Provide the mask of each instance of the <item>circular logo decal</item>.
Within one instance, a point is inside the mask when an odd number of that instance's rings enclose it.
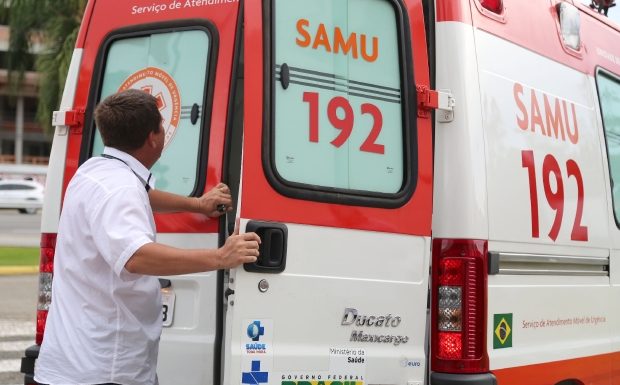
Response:
[[[165,138],[164,149],[172,139],[177,129],[180,117],[181,105],[180,94],[177,85],[172,76],[162,69],[154,67],[148,67],[134,73],[127,78],[118,89],[119,92],[129,89],[138,89],[153,95],[156,99],[163,121],[162,125],[165,131]]]

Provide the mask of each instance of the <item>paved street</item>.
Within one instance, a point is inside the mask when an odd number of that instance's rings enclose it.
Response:
[[[17,210],[0,209],[0,246],[38,247],[40,239],[40,225],[41,217],[40,210],[36,215],[19,214]]]
[[[23,377],[19,372],[21,358],[26,347],[34,343],[37,284],[38,286],[37,275],[19,275],[15,276],[0,276],[0,305],[2,309],[0,313],[0,385],[23,384]]]
[[[36,302],[37,302],[38,277],[35,273],[28,275],[0,275],[0,385],[10,385],[23,384],[23,376],[19,371],[21,358],[25,349],[34,343]],[[38,247],[39,239],[41,214],[32,215],[20,214],[15,210],[1,209],[0,214],[0,246]]]

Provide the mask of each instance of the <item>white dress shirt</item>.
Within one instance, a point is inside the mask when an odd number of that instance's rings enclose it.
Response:
[[[60,219],[55,257],[52,297],[44,338],[36,365],[35,378],[37,382],[54,385],[116,383],[126,385],[145,385],[157,384],[156,370],[158,347],[162,324],[160,284],[157,277],[132,274],[125,269],[126,262],[142,246],[155,240],[156,229],[144,181],[149,180],[150,173],[142,164],[128,154],[112,148],[105,148],[103,153],[115,158],[94,157],[85,162],[77,171],[67,188]]]

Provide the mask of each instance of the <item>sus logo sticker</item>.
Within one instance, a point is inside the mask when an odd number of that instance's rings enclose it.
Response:
[[[142,90],[156,97],[159,109],[162,116],[162,125],[165,131],[165,140],[164,149],[172,139],[178,127],[180,117],[181,105],[180,93],[176,83],[171,75],[162,69],[154,67],[147,67],[134,73],[127,78],[118,89],[119,92],[129,89],[137,89]]]

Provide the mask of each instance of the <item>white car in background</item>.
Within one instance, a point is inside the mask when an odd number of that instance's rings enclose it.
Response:
[[[16,209],[23,214],[35,214],[42,206],[44,194],[44,185],[32,180],[8,179],[0,179],[0,209],[9,208]]]

